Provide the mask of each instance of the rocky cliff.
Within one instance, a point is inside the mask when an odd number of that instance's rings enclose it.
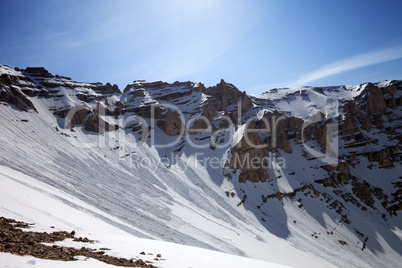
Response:
[[[249,95],[223,80],[214,87],[205,87],[202,83],[184,82],[173,83],[136,81],[126,86],[122,93],[116,85],[77,82],[67,77],[52,74],[43,68],[12,69],[2,64],[0,68],[0,104],[24,113],[42,114],[38,106],[47,109],[58,123],[54,131],[64,131],[66,139],[74,139],[75,132],[80,131],[87,135],[105,135],[119,130],[150,146],[155,139],[167,143],[173,140],[168,147],[157,151],[162,159],[167,153],[190,156],[199,152],[222,160],[222,164],[209,168],[214,170],[213,179],[218,182],[229,181],[231,186],[225,186],[222,190],[224,198],[233,199],[238,198],[238,206],[243,206],[254,214],[266,229],[276,234],[276,224],[289,225],[286,215],[287,207],[294,207],[310,215],[324,226],[324,214],[336,219],[354,233],[353,245],[360,250],[368,248],[374,252],[379,249],[375,236],[375,224],[387,226],[386,230],[402,228],[400,218],[402,207],[401,157],[402,123],[402,81],[385,81],[377,83],[365,83],[356,86],[283,88],[271,90],[261,94]],[[369,215],[371,221],[375,223],[371,228],[360,222]],[[277,236],[290,237],[290,227]],[[135,152],[125,152],[121,157],[128,157]],[[170,168],[178,162],[172,162],[165,166]],[[311,239],[318,239],[314,233]]]

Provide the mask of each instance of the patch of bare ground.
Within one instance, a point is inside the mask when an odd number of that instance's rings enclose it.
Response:
[[[62,241],[68,238],[81,242],[94,243],[87,238],[75,238],[75,232],[58,231],[50,233],[44,232],[35,232],[22,230],[29,228],[29,224],[2,217],[0,217],[0,252],[10,253],[20,255],[30,255],[37,258],[54,260],[69,261],[75,261],[77,256],[84,256],[89,258],[93,258],[106,263],[118,266],[129,267],[135,267],[154,268],[155,266],[140,259],[131,259],[119,258],[107,255],[106,256],[104,251],[99,251],[85,247],[78,249],[68,247],[53,245],[45,245],[42,243],[53,243],[57,241]]]

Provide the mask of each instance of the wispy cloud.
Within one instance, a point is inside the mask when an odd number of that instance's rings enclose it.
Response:
[[[358,55],[350,58],[332,63],[324,66],[303,76],[296,81],[287,86],[294,87],[306,85],[311,82],[316,80],[344,72],[359,68],[381,63],[390,61],[402,58],[402,46],[394,47],[372,52]]]

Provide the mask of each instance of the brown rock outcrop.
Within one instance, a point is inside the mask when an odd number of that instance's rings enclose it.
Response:
[[[114,125],[110,124],[102,119],[97,113],[91,113],[83,125],[85,130],[91,132],[93,132],[103,134],[105,130],[108,131],[113,131],[118,129],[118,125]]]
[[[66,117],[71,117],[66,119],[69,119],[69,124],[65,127],[68,128],[73,128],[78,125],[82,125],[84,123],[86,118],[91,112],[88,107],[84,106],[78,106],[71,110],[70,111],[66,116]]]
[[[78,249],[72,247],[68,247],[53,245],[46,245],[42,243],[53,243],[56,241],[62,241],[68,238],[78,242],[89,243],[94,242],[86,238],[75,238],[75,231],[70,232],[62,231],[49,233],[45,232],[39,232],[25,231],[20,228],[29,228],[28,224],[10,219],[0,217],[0,252],[4,252],[19,255],[30,255],[37,258],[53,260],[70,261],[76,261],[75,256],[83,256],[96,259],[102,262],[118,266],[129,267],[134,267],[155,268],[152,264],[144,262],[142,259],[128,259],[115,257],[106,255],[104,251],[99,251],[86,247],[82,247]]]
[[[179,113],[176,111],[172,111],[169,109],[167,109],[166,112],[161,115],[161,120],[160,118],[157,122],[157,126],[163,130],[167,135],[171,136],[180,135],[184,135],[185,133],[185,126],[182,122]]]
[[[328,165],[320,167],[322,168],[328,172],[329,176],[328,178],[314,181],[317,183],[323,184],[326,187],[330,186],[331,187],[340,186],[340,185],[348,182],[351,178],[351,176],[348,162],[342,162],[337,165]]]
[[[215,86],[206,88],[202,88],[204,94],[210,95],[212,100],[218,100],[216,107],[218,111],[225,111],[229,105],[237,104],[241,98],[242,111],[245,112],[252,107],[252,102],[245,92],[240,92],[234,85],[227,83],[222,79],[220,83]]]
[[[375,162],[373,161],[379,162],[382,168],[394,168],[393,162],[401,155],[399,152],[399,145],[393,145],[395,146],[390,146],[380,151],[364,153],[363,155],[368,158],[369,162]]]
[[[45,69],[46,68],[40,67],[28,67],[24,70],[21,70],[24,72],[30,75],[35,76],[45,77],[47,78],[52,77],[54,76]]]
[[[232,156],[230,160],[229,167],[234,170],[235,174],[238,169],[242,170],[241,171],[239,177],[239,182],[243,183],[247,181],[256,182],[265,181],[270,178],[267,170],[269,165],[267,158],[269,155],[269,151],[262,141],[260,137],[257,132],[247,132],[243,137],[238,144],[233,147],[231,151],[232,152]],[[256,123],[251,121],[247,129],[255,129]]]
[[[109,82],[105,84],[107,85],[103,85],[97,86],[94,88],[94,90],[102,94],[120,94],[121,92],[117,85],[115,84],[112,86]]]
[[[363,93],[365,95],[363,99],[365,103],[363,107],[365,111],[368,111],[371,115],[375,114],[384,113],[387,108],[387,105],[382,90],[375,86],[371,83],[368,83]]]
[[[28,111],[29,108],[37,112],[37,109],[24,93],[15,85],[18,85],[17,77],[6,74],[2,74],[0,77],[0,89],[4,89],[0,91],[0,101],[2,101],[14,105],[18,109],[25,111]]]
[[[373,197],[369,188],[370,185],[366,182],[365,181],[362,183],[356,180],[352,182],[352,190],[355,195],[363,202],[367,205],[371,207],[374,205],[375,201]]]

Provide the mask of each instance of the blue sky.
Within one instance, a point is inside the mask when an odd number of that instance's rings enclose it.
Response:
[[[117,83],[121,88],[134,80],[143,79],[150,81],[161,80],[169,82],[180,81],[201,81],[207,86],[216,84],[222,78],[249,93],[259,93],[275,87],[286,87],[304,85],[322,86],[348,84],[358,84],[368,81],[374,82],[383,80],[402,79],[402,0],[355,1],[331,0],[304,1],[294,0],[205,0],[201,1],[183,0],[152,0],[144,1],[102,0],[88,1],[61,0],[45,1],[0,0],[0,21],[2,30],[0,36],[0,63],[13,67],[42,66],[54,74],[69,76],[76,81]]]

